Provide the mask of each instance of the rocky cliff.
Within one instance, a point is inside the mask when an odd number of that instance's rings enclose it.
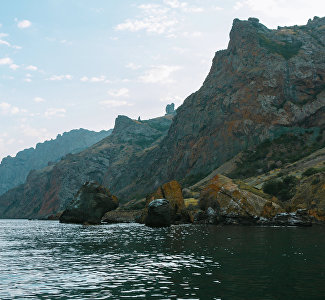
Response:
[[[235,19],[230,34],[230,41],[227,49],[216,53],[209,73],[201,88],[196,92],[190,95],[178,109],[168,134],[158,147],[138,158],[129,162],[128,172],[120,172],[111,176],[109,167],[105,183],[119,196],[133,197],[135,193],[143,194],[172,179],[183,180],[191,177],[198,178],[202,177],[241,151],[268,139],[272,140],[286,133],[304,134],[308,130],[319,133],[324,125],[325,117],[325,18],[315,18],[303,26],[282,27],[275,30],[270,30],[253,17],[246,21]]]
[[[54,166],[29,175],[26,184],[0,197],[0,215],[7,217],[20,217],[28,215],[41,216],[63,209],[83,182],[91,180],[95,180],[107,187],[123,201],[141,197],[155,190],[164,183],[174,179],[184,182],[197,181],[239,153],[261,143],[266,140],[273,141],[286,135],[303,136],[310,132],[312,136],[305,139],[312,144],[314,139],[324,140],[323,132],[325,117],[325,18],[315,18],[303,26],[282,27],[275,30],[268,29],[253,17],[246,21],[234,20],[228,48],[216,53],[209,73],[201,88],[196,92],[190,95],[178,109],[170,128],[162,123],[160,118],[155,121],[143,121],[139,122],[123,117],[118,117],[112,136],[83,152],[66,158]]]
[[[85,182],[90,181],[102,182],[106,172],[109,167],[115,170],[119,170],[126,173],[128,169],[128,160],[133,159],[143,151],[149,151],[150,147],[154,147],[167,132],[172,120],[172,116],[168,116],[144,121],[136,121],[124,116],[118,116],[112,134],[91,147],[77,154],[68,154],[57,163],[46,167],[42,169],[30,172],[25,183],[9,191],[0,197],[0,217],[5,218],[29,218],[44,217],[56,212],[64,210],[73,198],[75,194]]]
[[[3,159],[0,165],[0,195],[1,195],[10,189],[20,184],[24,183],[30,171],[40,169],[48,165],[56,162],[64,156],[70,153],[77,153],[93,145],[109,135],[112,130],[106,131],[96,132],[83,129],[78,129],[58,135],[55,139],[47,141],[43,143],[38,143],[35,148],[31,148],[18,152],[16,156],[14,157],[9,156]]]

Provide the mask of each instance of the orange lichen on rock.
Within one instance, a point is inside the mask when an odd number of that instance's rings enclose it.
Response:
[[[176,212],[180,212],[181,210],[185,208],[184,198],[183,197],[182,192],[182,188],[178,181],[174,180],[160,186],[156,191],[148,196],[147,195],[146,207],[152,200],[163,198],[169,200],[171,206]]]

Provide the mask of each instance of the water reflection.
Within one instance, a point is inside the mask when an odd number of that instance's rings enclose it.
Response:
[[[15,299],[28,298],[51,299],[130,299],[135,298],[168,299],[321,299],[325,292],[323,284],[325,277],[324,271],[325,257],[324,232],[323,228],[258,228],[251,227],[175,226],[169,228],[153,229],[137,224],[128,224],[97,226],[86,226],[63,224],[47,221],[0,220],[0,299]]]

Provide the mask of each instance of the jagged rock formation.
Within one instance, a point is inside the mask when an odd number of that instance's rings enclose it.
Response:
[[[282,27],[275,30],[268,29],[256,19],[251,18],[247,21],[234,20],[228,49],[216,52],[211,69],[201,88],[196,92],[190,95],[178,109],[170,128],[162,124],[161,119],[139,122],[123,117],[118,118],[112,136],[80,154],[69,157],[57,164],[39,172],[30,174],[26,184],[0,197],[0,216],[20,216],[26,209],[29,215],[45,215],[59,210],[65,207],[82,183],[88,180],[95,180],[107,187],[124,202],[134,198],[140,199],[166,182],[176,179],[185,182],[190,178],[197,181],[242,151],[267,139],[272,141],[285,134],[304,134],[310,130],[324,138],[325,106],[325,18],[315,18],[303,26]]]
[[[77,129],[79,130],[74,130],[60,134],[54,140],[46,141],[43,143],[38,143],[35,148],[31,148],[21,151],[14,157],[9,156],[3,159],[0,165],[0,195],[1,195],[10,189],[25,182],[28,174],[31,170],[35,170],[43,168],[49,164],[52,164],[56,162],[64,156],[70,153],[77,153],[93,145],[109,135],[110,135],[111,130],[107,131],[96,132],[83,129]]]
[[[210,72],[200,89],[188,97],[178,109],[168,134],[159,146],[134,160],[130,160],[128,171],[112,176],[110,167],[104,182],[121,196],[133,197],[137,194],[145,194],[172,179],[180,180],[199,175],[203,177],[241,151],[266,139],[273,139],[290,132],[302,133],[311,128],[319,132],[325,121],[325,18],[315,18],[303,26],[282,27],[277,30],[271,30],[259,23],[257,19],[250,19],[246,21],[234,20],[228,49],[216,52]]]
[[[166,115],[174,114],[176,113],[175,108],[175,104],[173,103],[169,104],[166,106]]]
[[[128,168],[128,160],[133,159],[143,151],[149,151],[150,147],[154,147],[166,133],[171,123],[171,117],[167,116],[139,122],[131,119],[125,116],[118,116],[116,120],[114,129],[111,135],[89,148],[79,153],[73,155],[69,154],[56,164],[51,165],[39,170],[33,171],[29,174],[25,183],[9,191],[0,197],[0,217],[5,218],[16,218],[45,217],[59,211],[63,211],[72,200],[82,184],[88,181],[95,181],[102,184],[106,172],[109,167],[118,172],[127,172]]]
[[[116,209],[118,207],[119,203],[117,198],[109,192],[109,190],[105,188],[94,182],[86,182],[80,189],[75,196],[73,200],[63,212],[59,219],[61,223],[93,224],[100,224],[103,216],[106,212]]]

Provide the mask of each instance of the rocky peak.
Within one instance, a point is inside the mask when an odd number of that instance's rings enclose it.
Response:
[[[166,115],[171,115],[176,113],[175,108],[175,104],[173,103],[169,104],[166,106]]]
[[[113,130],[112,135],[115,135],[120,133],[124,131],[124,130],[130,126],[134,125],[134,121],[130,118],[126,116],[122,115],[118,115],[118,116],[115,121],[115,125]]]

